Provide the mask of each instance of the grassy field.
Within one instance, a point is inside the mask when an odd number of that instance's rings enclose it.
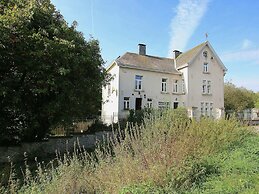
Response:
[[[144,124],[140,126],[129,124],[125,130],[118,131],[115,139],[111,140],[107,140],[105,144],[100,144],[96,151],[90,154],[83,150],[77,150],[72,154],[67,154],[63,157],[58,158],[58,165],[48,164],[48,168],[40,163],[37,164],[36,176],[32,176],[28,167],[24,174],[24,180],[18,180],[15,176],[15,172],[11,173],[8,186],[1,188],[0,192],[13,193],[199,193],[259,193],[259,136],[251,130],[242,126],[235,120],[217,120],[203,119],[199,122],[193,121],[187,118],[185,110],[180,110],[174,111],[170,110],[162,112],[155,112],[145,118]]]

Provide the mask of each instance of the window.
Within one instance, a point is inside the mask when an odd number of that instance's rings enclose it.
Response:
[[[143,76],[137,75],[135,77],[135,89],[138,90],[142,90],[142,80]]]
[[[111,84],[108,84],[108,96],[112,95],[111,94]]]
[[[152,100],[153,99],[149,98],[147,100],[147,108],[152,108]]]
[[[208,104],[210,104],[206,102],[205,105],[205,116],[209,116],[208,112],[209,114],[208,110],[209,110]]]
[[[170,103],[168,102],[158,102],[158,107],[159,109],[163,109],[170,108]]]
[[[213,114],[213,103],[210,103],[210,115],[212,118]]]
[[[204,116],[212,117],[213,115],[213,103],[211,102],[201,102],[201,115]]]
[[[173,83],[173,93],[178,93],[178,80],[175,80]]]
[[[162,78],[162,92],[167,92],[167,79],[166,78]]]
[[[203,115],[205,115],[204,110],[204,102],[201,102],[201,115],[205,116]]]
[[[129,110],[129,97],[124,97],[124,110]]]
[[[207,52],[208,51],[204,51],[203,54],[203,55],[206,59],[208,54]]]
[[[207,93],[206,92],[206,87],[207,83],[206,85],[207,81],[205,80],[203,80],[202,91],[203,94]]]
[[[207,93],[210,94],[211,94],[211,81],[207,81]]]
[[[185,83],[183,78],[182,81],[182,93],[185,93]]]
[[[204,73],[208,73],[208,63],[204,63],[203,66],[203,71]]]
[[[211,81],[209,80],[203,80],[202,85],[202,94],[211,94]]]

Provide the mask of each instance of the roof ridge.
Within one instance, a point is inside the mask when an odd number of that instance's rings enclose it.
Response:
[[[166,59],[173,60],[173,58],[163,57],[161,57],[153,55],[141,55],[137,53],[129,52],[128,51],[124,53],[121,57],[128,53],[128,54],[132,54],[140,56],[149,57],[160,59]]]

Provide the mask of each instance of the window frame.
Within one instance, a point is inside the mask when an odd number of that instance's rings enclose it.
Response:
[[[182,92],[184,95],[185,91],[185,81],[186,80],[182,79]]]
[[[207,80],[207,94],[211,94],[211,81],[209,80]]]
[[[124,104],[123,109],[124,110],[129,110],[130,108],[130,97],[124,97],[123,106]]]
[[[202,80],[202,94],[205,95],[211,95],[212,93],[212,84],[211,80]]]
[[[204,102],[201,102],[201,108],[200,106],[201,110],[201,115],[204,116],[205,116],[204,107]]]
[[[161,92],[162,92],[166,93],[167,91],[167,84],[168,78],[162,78],[161,82],[162,80],[161,85]],[[165,81],[164,82],[164,80],[165,80]]]
[[[149,98],[147,100],[147,108],[152,108],[153,106],[153,99]]]
[[[107,95],[110,96],[111,94],[111,84],[109,82],[107,85]]]
[[[178,93],[179,91],[179,80],[174,80],[173,83],[173,93]]]
[[[143,89],[142,83],[143,81],[143,76],[139,75],[135,75],[135,90],[140,91]]]
[[[158,103],[158,109],[169,109],[170,107],[170,102],[166,101],[168,102],[160,101]]]
[[[209,73],[209,63],[208,62],[204,62],[203,65],[203,73]]]
[[[200,108],[201,114],[201,116],[212,117],[213,115],[213,102],[203,101],[199,104],[201,104]]]

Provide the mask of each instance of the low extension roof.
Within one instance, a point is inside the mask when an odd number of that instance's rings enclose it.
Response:
[[[146,70],[159,72],[177,74],[181,74],[180,72],[175,69],[174,60],[175,59],[159,57],[147,55],[141,55],[134,53],[126,52],[124,55],[115,60],[115,61],[119,66],[124,67],[136,69]]]

